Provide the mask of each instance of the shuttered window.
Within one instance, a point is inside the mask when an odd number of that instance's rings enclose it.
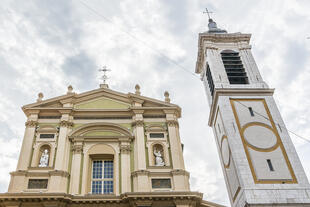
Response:
[[[230,50],[224,50],[221,54],[222,59],[230,84],[248,84],[248,78],[244,68],[238,52],[237,52]]]

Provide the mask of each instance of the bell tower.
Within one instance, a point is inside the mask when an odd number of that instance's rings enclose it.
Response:
[[[231,205],[235,207],[254,206],[310,206],[310,186],[305,173],[273,97],[274,90],[267,85],[262,78],[251,52],[250,34],[230,33],[217,27],[216,22],[209,18],[208,31],[199,34],[198,56],[195,72],[201,75],[201,79],[204,85],[210,107],[209,125],[213,130],[230,199]]]

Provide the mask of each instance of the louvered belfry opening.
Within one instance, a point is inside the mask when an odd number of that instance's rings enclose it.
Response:
[[[221,54],[222,60],[228,77],[230,84],[248,84],[248,78],[244,68],[238,52],[237,52],[230,50],[225,50],[221,52]]]
[[[214,93],[214,85],[212,77],[210,68],[207,62],[206,71],[206,75],[210,91],[211,95],[212,97]]]

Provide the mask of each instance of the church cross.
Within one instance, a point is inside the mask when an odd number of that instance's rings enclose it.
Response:
[[[106,82],[108,78],[109,77],[105,74],[109,71],[112,71],[105,66],[103,66],[102,69],[99,69],[100,72],[103,72],[103,74],[101,78],[103,80],[103,84],[106,84]]]
[[[207,14],[209,19],[211,19],[210,14],[214,13],[210,11],[206,8],[205,10],[207,10],[202,13]]]

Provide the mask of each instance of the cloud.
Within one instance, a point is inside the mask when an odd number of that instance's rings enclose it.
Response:
[[[206,31],[206,17],[201,14],[206,6],[215,13],[211,15],[220,27],[232,32],[252,33],[252,51],[263,77],[270,86],[276,88],[275,98],[288,128],[310,139],[310,113],[308,109],[310,104],[309,68],[310,62],[309,58],[310,40],[305,39],[310,33],[308,25],[310,20],[308,9],[310,5],[309,1],[266,0],[251,2],[242,0],[232,1],[219,0],[207,3],[201,0],[163,1],[151,0],[140,2],[135,0],[113,1],[81,1],[97,11],[97,13],[88,8],[79,1],[29,1],[25,2],[4,0],[0,6],[0,84],[1,88],[0,115],[0,145],[4,151],[0,155],[0,173],[7,176],[0,179],[0,191],[6,192],[9,178],[8,172],[15,170],[18,155],[14,153],[19,151],[23,135],[25,117],[20,109],[22,105],[34,102],[38,93],[42,91],[47,98],[65,94],[67,85],[72,84],[76,92],[90,90],[98,87],[100,74],[96,71],[105,64],[111,69],[109,82],[110,88],[123,92],[133,92],[135,83],[139,83],[143,95],[163,100],[163,92],[169,90],[172,102],[181,105],[183,114],[180,123],[181,140],[185,145],[184,155],[187,170],[191,173],[191,187],[204,193],[207,200],[229,205],[228,197],[213,135],[207,124],[209,109],[202,83],[199,78],[183,70],[194,71],[196,61],[198,32]],[[310,169],[308,157],[310,144],[301,140],[295,136],[291,136],[305,168]],[[181,68],[160,54],[163,54],[179,64]],[[308,176],[310,171],[306,170]]]

